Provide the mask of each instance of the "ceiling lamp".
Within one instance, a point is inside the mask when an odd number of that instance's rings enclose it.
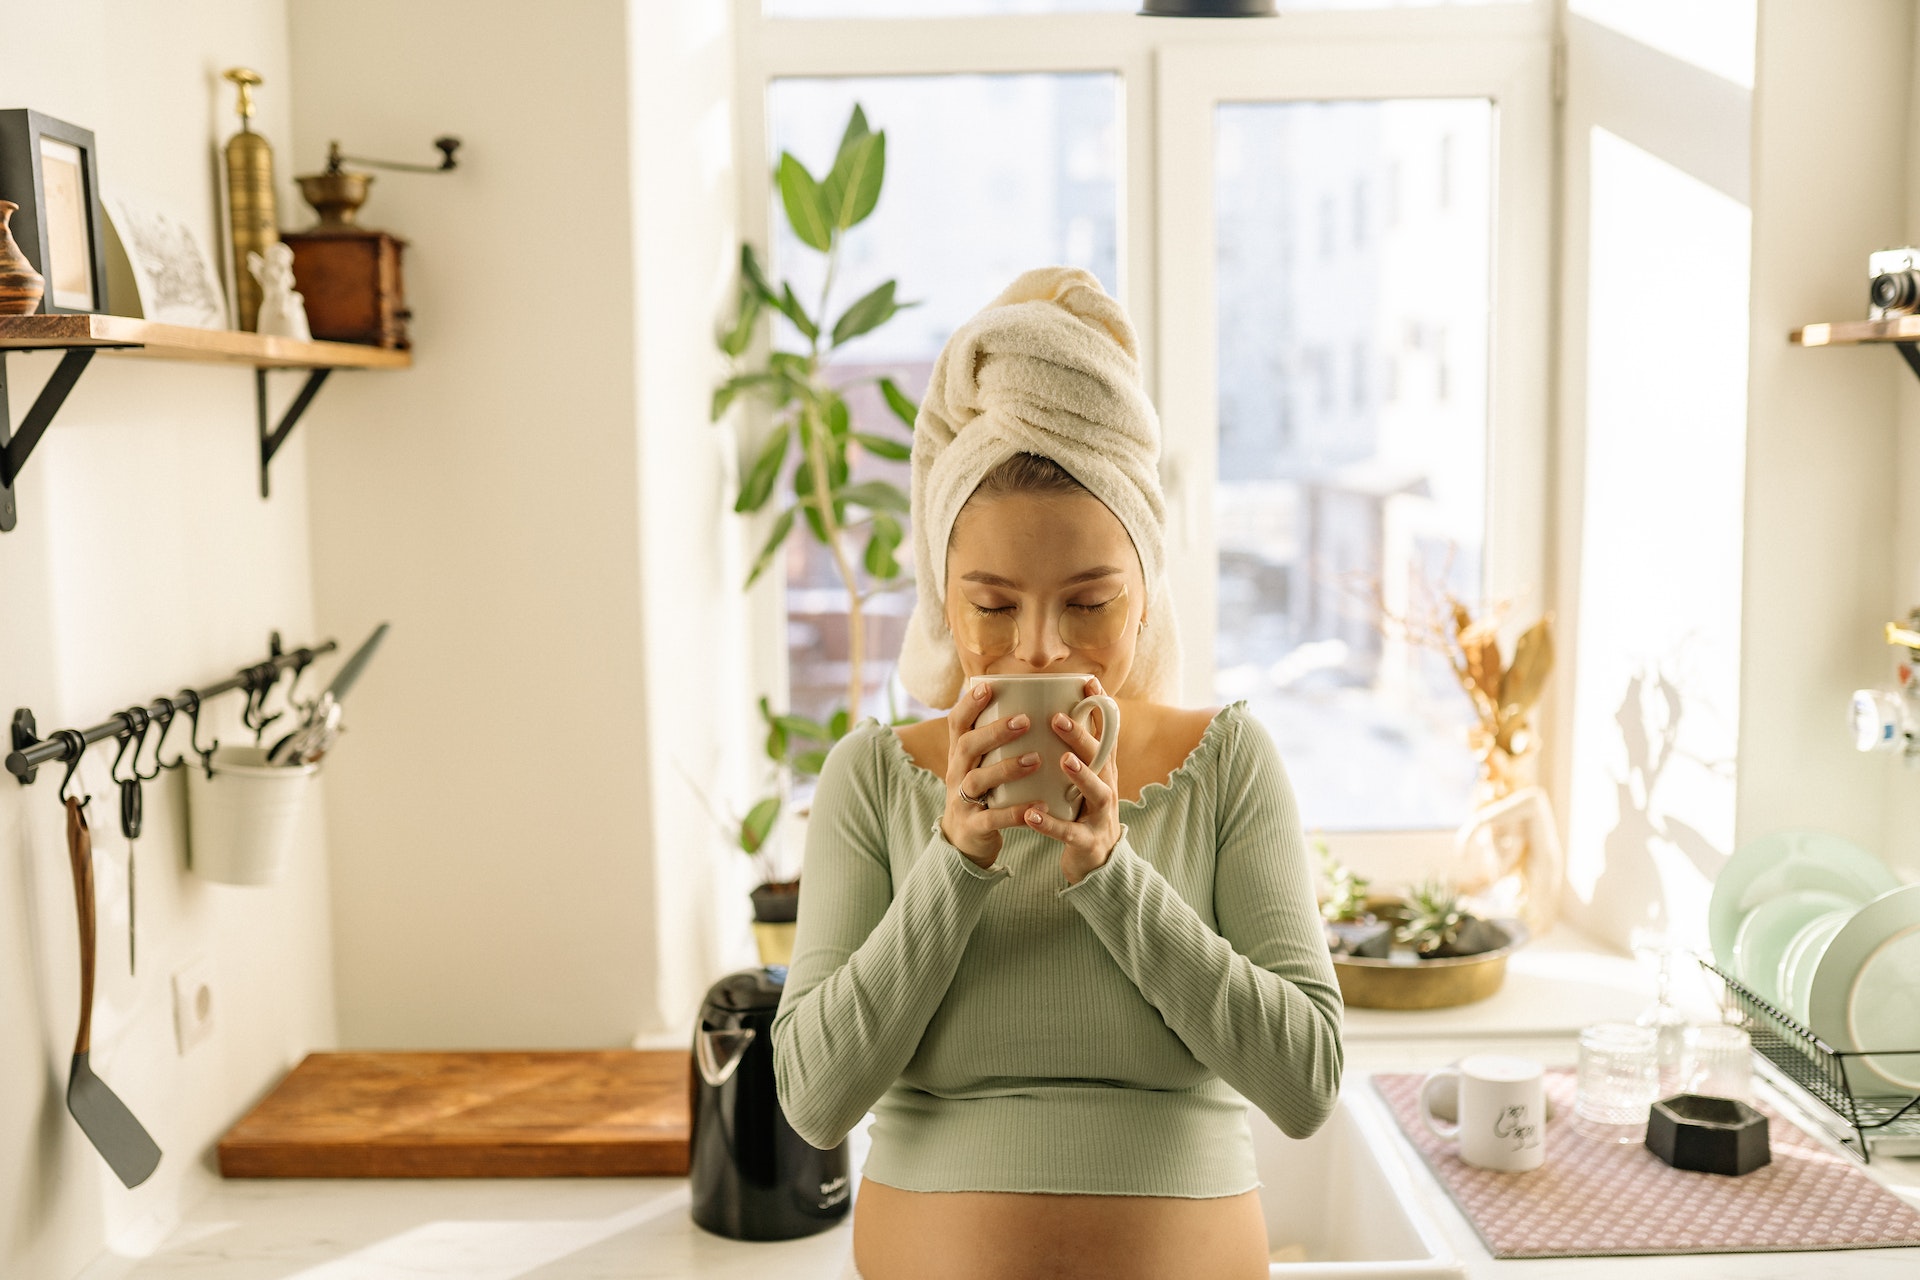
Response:
[[[1275,0],[1144,0],[1139,16],[1207,18],[1277,17]]]

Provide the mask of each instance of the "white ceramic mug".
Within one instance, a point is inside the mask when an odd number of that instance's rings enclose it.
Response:
[[[1539,1062],[1507,1055],[1483,1054],[1466,1057],[1455,1066],[1433,1072],[1423,1082],[1419,1092],[1421,1117],[1428,1128],[1443,1139],[1458,1140],[1461,1158],[1469,1164],[1498,1171],[1517,1172],[1536,1169],[1545,1161],[1543,1068]],[[1426,1102],[1427,1085],[1450,1077],[1457,1083],[1459,1124],[1449,1129],[1437,1124]]]
[[[992,685],[992,697],[975,722],[980,726],[1025,712],[1031,725],[1023,735],[985,754],[982,767],[1032,751],[1041,755],[1040,767],[1031,774],[993,788],[987,795],[988,804],[997,808],[1043,801],[1052,817],[1071,821],[1082,794],[1059,763],[1068,748],[1050,725],[1053,714],[1064,713],[1089,732],[1092,709],[1099,708],[1102,720],[1098,749],[1089,766],[1095,773],[1105,766],[1117,745],[1121,717],[1115,700],[1105,694],[1082,696],[1088,674],[1038,674],[1034,675],[991,675],[970,677],[962,696],[970,696],[974,685],[984,681]]]

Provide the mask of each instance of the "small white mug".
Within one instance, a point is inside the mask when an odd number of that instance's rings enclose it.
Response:
[[[1024,712],[1030,719],[1029,729],[1016,739],[985,754],[982,766],[1034,751],[1042,758],[1036,772],[989,790],[988,804],[998,808],[1044,801],[1049,813],[1057,819],[1072,820],[1081,793],[1059,763],[1067,748],[1049,724],[1054,713],[1065,713],[1083,728],[1089,728],[1093,708],[1100,709],[1102,722],[1098,748],[1088,768],[1097,773],[1109,760],[1117,744],[1121,716],[1115,700],[1105,694],[1082,696],[1088,674],[979,675],[968,679],[963,697],[980,681],[990,683],[993,695],[975,722],[980,726]]]
[[[1539,1062],[1509,1055],[1485,1054],[1466,1057],[1455,1066],[1433,1072],[1423,1081],[1418,1095],[1421,1118],[1432,1132],[1443,1139],[1458,1140],[1461,1159],[1470,1164],[1497,1171],[1518,1172],[1539,1168],[1545,1157],[1543,1068]],[[1451,1077],[1457,1084],[1459,1124],[1449,1129],[1437,1124],[1426,1100],[1428,1084]]]

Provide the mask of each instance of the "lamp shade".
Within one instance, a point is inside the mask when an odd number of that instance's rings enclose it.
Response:
[[[1144,0],[1139,16],[1211,18],[1277,17],[1275,0]]]

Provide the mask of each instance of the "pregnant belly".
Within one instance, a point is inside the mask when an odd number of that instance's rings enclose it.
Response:
[[[1268,1274],[1267,1233],[1256,1192],[1212,1199],[987,1192],[914,1192],[867,1180],[863,1178],[855,1204],[854,1243],[856,1264],[864,1280],[1043,1280],[1147,1280],[1175,1275],[1190,1280],[1264,1280]]]

